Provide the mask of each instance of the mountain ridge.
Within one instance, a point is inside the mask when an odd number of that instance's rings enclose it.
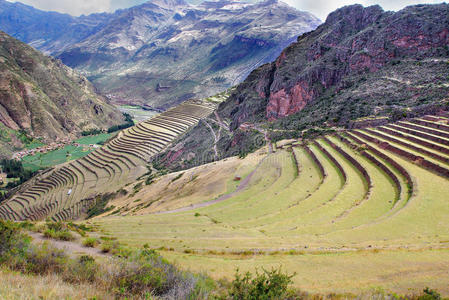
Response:
[[[60,59],[69,66],[76,69],[91,80],[101,93],[115,103],[146,105],[159,109],[165,109],[192,97],[201,98],[220,92],[245,78],[252,69],[277,57],[282,49],[293,41],[300,34],[315,28],[322,22],[309,13],[299,11],[281,2],[275,1],[260,2],[256,4],[230,1],[204,2],[198,5],[192,5],[182,1],[149,1],[141,5],[116,11],[112,14],[100,14],[97,21],[94,15],[76,18],[65,15],[56,17],[64,19],[59,22],[70,30],[64,38],[50,31],[39,30],[32,34],[35,27],[39,27],[41,23],[27,23],[13,32],[35,47]],[[9,17],[13,10],[2,9],[0,4],[0,28],[10,28]],[[54,16],[47,21],[51,28]],[[21,18],[13,18],[17,24]],[[32,32],[25,36],[23,32]],[[167,87],[160,90],[159,86]]]

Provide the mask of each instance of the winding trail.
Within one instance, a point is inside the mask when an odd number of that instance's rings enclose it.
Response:
[[[269,154],[263,158],[258,164],[254,170],[246,177],[242,181],[235,191],[231,193],[221,196],[217,199],[205,202],[190,205],[190,206],[179,208],[177,209],[152,213],[153,215],[168,214],[183,212],[189,211],[200,208],[206,207],[226,200],[237,195],[237,194],[246,189],[251,179],[265,160],[269,157]]]
[[[73,257],[73,256],[77,256],[81,254],[99,257],[111,257],[111,255],[103,252],[97,248],[85,247],[75,241],[63,241],[45,238],[42,234],[33,232],[27,232],[33,238],[33,244],[37,244],[41,243],[46,242],[58,249],[63,250],[69,255]]]

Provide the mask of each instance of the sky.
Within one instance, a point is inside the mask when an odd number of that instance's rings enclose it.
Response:
[[[142,3],[147,2],[147,0],[21,0],[20,2],[30,5],[43,10],[49,10],[67,13],[76,16],[97,12],[113,11],[120,8],[127,8]],[[406,6],[410,5],[426,3],[440,3],[444,1],[440,0],[360,0],[356,1],[350,0],[281,0],[298,9],[312,13],[324,21],[326,17],[329,13],[342,6],[358,3],[362,4],[366,6],[377,4],[381,5],[386,10],[398,10]],[[11,2],[15,2],[15,0],[7,0]]]

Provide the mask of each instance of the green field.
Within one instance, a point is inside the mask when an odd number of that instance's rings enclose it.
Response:
[[[109,139],[115,135],[113,134],[108,133],[105,133],[101,134],[83,137],[74,141],[77,143],[84,145],[97,144],[101,144],[108,140]]]
[[[26,149],[34,149],[45,145],[45,144],[37,140],[34,141],[26,145]]]
[[[32,156],[27,156],[22,159],[23,164],[24,168],[34,171],[51,167],[64,163],[69,161],[78,159],[87,155],[94,150],[93,149],[84,151],[84,147],[77,147],[72,145],[68,145],[63,148],[46,153],[38,153]],[[103,134],[83,137],[73,142],[83,145],[97,144],[102,143],[106,141],[114,135],[112,134],[105,133]],[[34,148],[41,146],[37,144]]]
[[[77,147],[70,145],[57,150],[46,153],[39,153],[35,155],[31,156],[27,156],[22,159],[23,164],[24,168],[34,171],[41,169],[52,167],[66,162],[72,160],[80,158],[90,153],[92,151],[83,151],[83,147]]]

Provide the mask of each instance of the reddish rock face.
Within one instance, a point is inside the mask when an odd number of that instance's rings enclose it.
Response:
[[[353,104],[358,100],[343,93],[347,90],[355,90],[365,98],[382,97],[383,93],[380,89],[385,88],[389,90],[390,96],[395,97],[400,94],[404,94],[404,101],[412,99],[417,100],[423,96],[423,90],[412,85],[395,89],[395,85],[373,85],[373,96],[369,95],[368,89],[360,90],[356,86],[365,85],[365,80],[377,82],[379,77],[371,73],[381,73],[386,69],[395,69],[407,78],[406,64],[416,61],[416,66],[421,66],[419,62],[433,57],[445,60],[449,55],[449,17],[447,4],[411,6],[399,12],[386,12],[379,6],[364,7],[360,5],[347,6],[330,14],[326,21],[314,31],[300,36],[296,42],[287,47],[273,63],[264,65],[253,71],[230,98],[230,100],[220,106],[221,114],[229,117],[231,130],[237,129],[244,122],[254,122],[273,121],[299,112],[309,105],[319,105],[318,100],[325,95],[326,101],[345,100]],[[347,126],[352,113],[345,110],[345,104],[339,101],[337,105],[345,114],[343,119],[337,118],[340,125]]]
[[[341,89],[341,82],[345,77],[366,72],[377,72],[393,60],[407,56],[426,57],[437,49],[447,47],[449,43],[449,29],[440,24],[433,24],[437,17],[424,26],[419,16],[411,13],[406,19],[400,13],[394,14],[383,12],[381,8],[377,6],[366,8],[357,5],[341,9],[331,15],[326,22],[313,33],[317,38],[312,42],[308,41],[311,36],[307,34],[282,52],[273,64],[272,74],[264,74],[258,80],[255,87],[260,98],[268,100],[266,110],[266,116],[269,121],[285,117],[300,111],[309,103],[319,97],[323,90],[334,86],[337,91]]]
[[[175,152],[170,153],[167,158],[167,163],[170,164],[174,161],[178,159],[183,153],[183,149],[181,149]]]
[[[309,102],[313,100],[314,96],[313,90],[310,90],[308,84],[303,81],[295,85],[288,93],[284,88],[279,91],[271,94],[267,108],[267,118],[271,121],[275,119],[288,116],[302,110]]]

